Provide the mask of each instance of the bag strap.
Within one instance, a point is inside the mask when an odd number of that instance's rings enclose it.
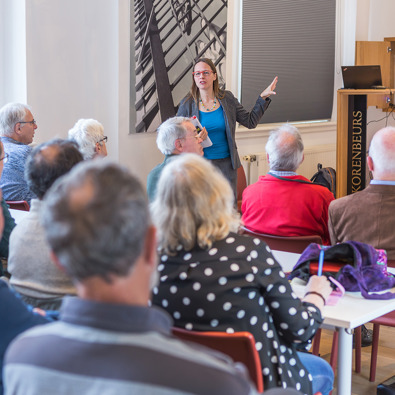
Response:
[[[311,181],[307,181],[299,179],[293,179],[279,176],[269,172],[268,174],[278,179],[288,181],[302,183],[312,185],[319,185],[325,187],[327,190],[328,188],[324,184],[312,182]]]

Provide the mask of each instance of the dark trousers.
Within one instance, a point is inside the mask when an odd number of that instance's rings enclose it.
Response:
[[[230,157],[226,158],[220,159],[213,159],[211,160],[212,164],[216,166],[223,174],[230,184],[234,194],[235,202],[237,202],[237,169],[233,169],[233,168]]]

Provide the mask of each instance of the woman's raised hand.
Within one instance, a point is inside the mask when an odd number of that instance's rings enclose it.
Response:
[[[272,83],[259,95],[264,99],[272,95],[276,95],[275,89],[278,81],[278,77],[277,76],[273,79]]]

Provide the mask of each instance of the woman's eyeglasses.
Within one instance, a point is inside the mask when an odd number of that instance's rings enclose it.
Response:
[[[208,77],[211,73],[215,73],[213,71],[209,71],[208,70],[201,72],[199,71],[191,73],[196,77],[200,77],[202,75],[206,77]]]

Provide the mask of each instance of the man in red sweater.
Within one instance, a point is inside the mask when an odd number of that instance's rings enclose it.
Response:
[[[244,190],[242,202],[242,220],[246,228],[256,232],[282,236],[320,235],[324,244],[331,245],[328,230],[328,208],[330,203],[334,198],[333,194],[325,187],[311,182],[306,178],[295,173],[303,161],[304,157],[304,148],[302,139],[298,129],[288,123],[272,131],[266,145],[267,159],[271,169],[266,176],[260,176],[258,181]]]

